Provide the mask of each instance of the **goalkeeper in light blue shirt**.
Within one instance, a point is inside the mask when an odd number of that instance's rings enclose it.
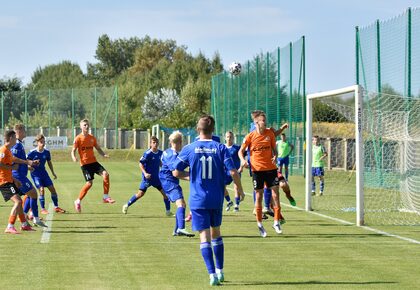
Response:
[[[199,133],[200,139],[184,147],[179,155],[177,160],[174,165],[175,170],[173,174],[180,179],[188,175],[190,179],[190,191],[189,204],[192,214],[192,229],[199,232],[201,253],[210,276],[210,285],[218,285],[224,281],[223,265],[224,263],[224,245],[220,230],[222,219],[225,179],[225,167],[229,170],[234,182],[238,188],[240,195],[243,200],[244,195],[239,175],[236,169],[232,159],[225,145],[211,139],[215,124],[214,117],[206,115],[199,119],[197,126],[197,130]],[[189,172],[183,171],[189,166]],[[213,257],[214,252],[215,260]]]

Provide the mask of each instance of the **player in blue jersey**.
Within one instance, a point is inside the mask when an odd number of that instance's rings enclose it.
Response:
[[[177,178],[173,176],[172,172],[174,169],[173,165],[177,158],[182,147],[182,134],[178,131],[174,131],[169,137],[170,148],[167,149],[163,152],[161,160],[163,164],[159,173],[159,177],[164,191],[169,200],[176,203],[177,209],[175,216],[175,226],[173,234],[175,236],[186,236],[191,237],[195,235],[190,233],[185,229],[185,214],[186,204],[184,198],[182,189]],[[189,177],[186,177],[185,180],[189,180]]]
[[[242,198],[244,195],[240,179],[232,159],[225,145],[211,139],[215,124],[214,117],[206,115],[199,119],[197,126],[197,130],[199,133],[200,139],[184,147],[179,155],[177,160],[174,165],[176,170],[173,172],[174,176],[181,178],[189,175],[190,179],[190,190],[189,203],[192,213],[192,227],[194,231],[199,231],[201,253],[210,276],[210,285],[218,285],[224,281],[223,265],[224,261],[224,246],[220,230],[222,221],[223,203],[225,183],[225,167],[229,170]],[[183,171],[189,166],[189,172]]]
[[[234,163],[236,169],[239,170],[241,163],[238,154],[240,147],[239,145],[235,144],[234,143],[234,137],[233,132],[229,131],[225,133],[225,136],[226,146],[229,152]],[[240,198],[237,187],[234,183],[235,200],[235,204],[234,211],[237,212],[239,211]],[[226,188],[225,189],[225,198],[227,202],[226,212],[227,210],[228,212],[233,205],[234,205],[232,200],[231,202],[229,195],[229,194]],[[233,180],[228,170],[226,170],[226,178],[225,182],[226,186],[231,184]]]
[[[139,187],[138,192],[131,197],[126,204],[123,205],[122,212],[127,215],[128,208],[139,199],[145,195],[148,188],[152,186],[161,192],[165,206],[167,216],[172,216],[172,213],[170,211],[170,202],[168,198],[162,189],[162,185],[159,178],[159,173],[161,164],[162,150],[158,149],[159,142],[158,137],[152,136],[150,142],[150,148],[143,155],[139,161],[139,166],[142,173],[142,180]]]
[[[58,206],[58,198],[57,193],[52,181],[47,172],[45,165],[47,163],[55,180],[57,176],[54,171],[53,165],[51,159],[51,155],[49,150],[45,149],[45,138],[43,134],[38,134],[35,139],[37,143],[37,148],[30,151],[27,157],[28,160],[40,160],[39,166],[30,167],[32,168],[31,175],[36,187],[39,191],[39,199],[41,207],[41,213],[48,214],[48,212],[45,208],[45,188],[48,188],[51,194],[51,198],[53,202],[54,206],[54,211],[57,213],[65,213],[66,211]]]
[[[13,177],[20,181],[21,185],[19,189],[23,194],[27,195],[27,199],[25,202],[23,207],[25,214],[29,212],[29,207],[32,211],[34,224],[43,227],[47,227],[39,218],[38,211],[37,196],[37,192],[27,177],[28,170],[28,164],[19,164],[19,168],[12,170]],[[16,136],[18,140],[11,150],[13,155],[18,158],[23,160],[27,160],[25,150],[22,141],[26,136],[26,132],[24,124],[16,124],[14,127],[14,131],[16,132]],[[29,165],[39,165],[39,160],[33,160]]]
[[[212,135],[211,138],[212,140],[220,143],[221,141],[220,137],[216,135]],[[197,136],[194,141],[196,141],[200,139],[200,136]]]

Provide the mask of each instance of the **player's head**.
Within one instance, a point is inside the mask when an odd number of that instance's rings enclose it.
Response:
[[[266,116],[264,112],[263,111],[259,111],[259,112],[255,114],[254,122],[256,126],[263,130],[266,129]]]
[[[152,149],[152,151],[156,151],[158,148],[159,143],[159,139],[155,136],[152,136],[150,140],[150,149]]]
[[[283,132],[281,135],[281,139],[282,141],[286,141],[286,136]]]
[[[265,113],[261,110],[255,110],[251,112],[251,119],[254,121],[257,115],[260,115],[258,114]]]
[[[89,129],[90,126],[89,121],[88,119],[82,119],[80,122],[80,127],[83,133],[87,133]]]
[[[45,136],[42,134],[38,134],[35,139],[35,140],[37,143],[38,148],[44,148],[45,146]]]
[[[229,131],[227,131],[225,135],[225,140],[227,145],[230,146],[232,145],[234,141],[234,137],[233,132]]]
[[[14,146],[16,143],[17,138],[16,137],[16,132],[13,130],[7,130],[4,135],[4,139],[6,144],[7,142],[10,146]]]
[[[169,141],[171,145],[171,147],[177,151],[178,151],[181,149],[182,145],[182,140],[183,136],[181,132],[179,131],[173,131],[169,137]]]
[[[213,117],[209,115],[204,115],[198,120],[196,130],[201,134],[208,135],[212,135],[215,125],[215,121]]]
[[[313,144],[318,145],[319,145],[319,143],[320,139],[318,135],[314,135],[312,139]]]
[[[17,139],[22,140],[26,137],[26,134],[25,125],[20,123],[14,126],[14,130],[16,134]]]

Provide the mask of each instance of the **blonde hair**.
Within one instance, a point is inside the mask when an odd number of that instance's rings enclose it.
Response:
[[[35,141],[39,142],[40,140],[44,139],[45,141],[45,136],[42,134],[38,134],[35,139]]]
[[[14,127],[14,131],[18,131],[25,130],[25,125],[20,123],[19,124],[15,124]]]
[[[175,143],[182,142],[183,134],[179,131],[175,131],[171,133],[169,137],[169,141],[173,143]]]
[[[85,118],[86,119],[82,119],[80,122],[80,124],[83,123],[87,123],[89,126],[90,124],[89,120]]]

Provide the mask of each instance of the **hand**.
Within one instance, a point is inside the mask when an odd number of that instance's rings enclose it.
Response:
[[[52,174],[55,180],[56,178],[57,180],[57,175],[53,172]]]
[[[73,156],[72,157],[73,162],[77,162],[77,158]]]
[[[244,200],[245,196],[244,192],[243,191],[239,193],[240,197],[240,201],[242,202]]]
[[[277,165],[275,164],[277,164],[276,160],[277,162],[277,157],[275,156],[274,155],[271,159],[273,164]]]
[[[146,179],[151,179],[152,175],[149,173],[145,173],[144,175]]]
[[[109,158],[109,155],[105,154],[102,156],[105,158]]]
[[[285,129],[289,127],[288,123],[286,123],[282,125],[282,129]]]
[[[32,166],[36,166],[39,165],[40,161],[38,160],[30,160],[28,165]]]
[[[35,171],[33,170],[35,169],[31,166],[28,166],[28,170],[31,172]]]

